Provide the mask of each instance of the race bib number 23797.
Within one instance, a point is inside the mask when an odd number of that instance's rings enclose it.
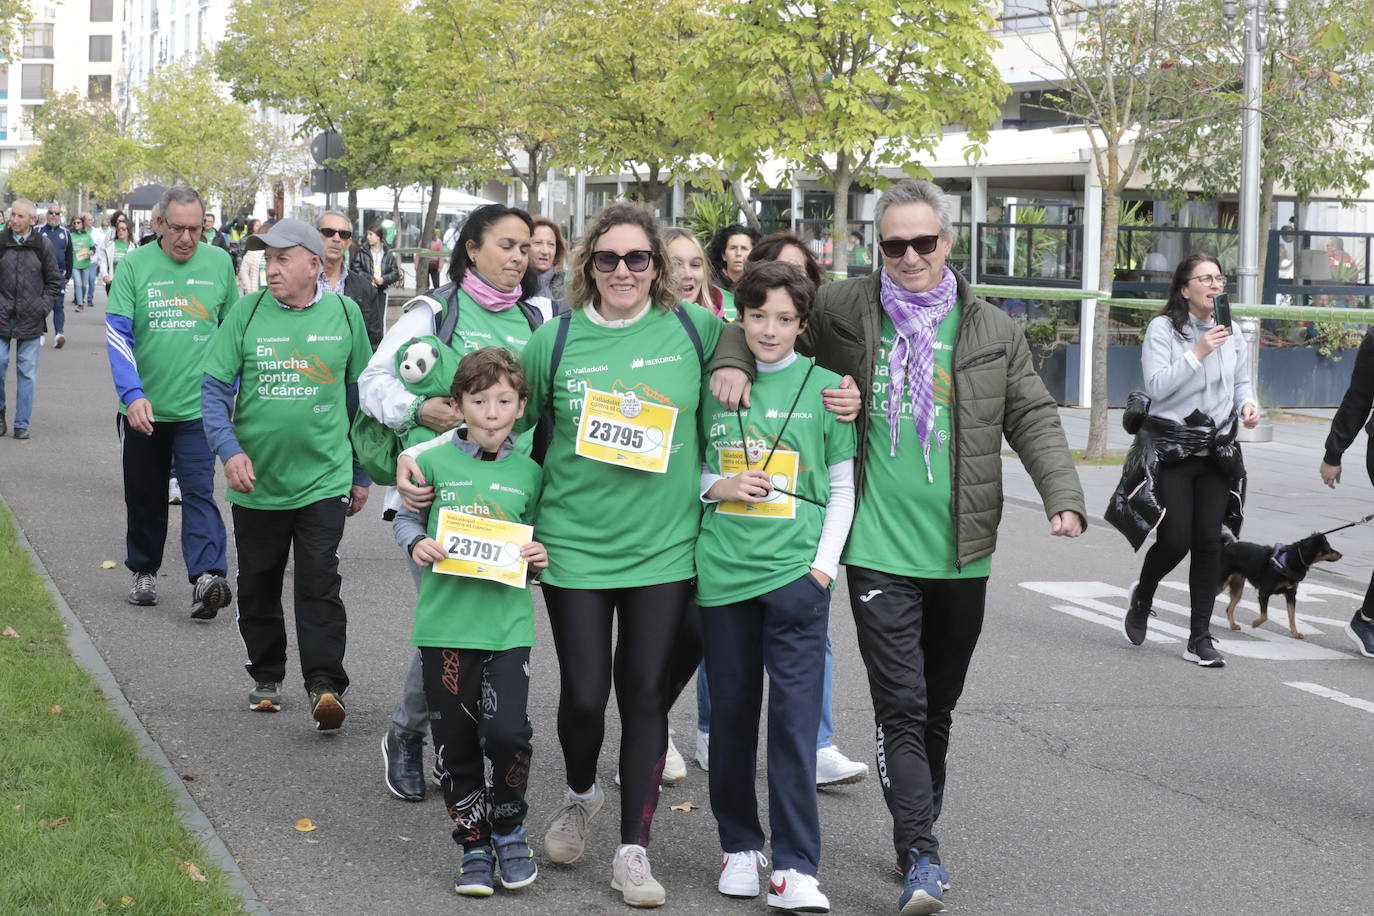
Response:
[[[526,562],[521,553],[522,547],[533,539],[533,530],[531,526],[466,514],[447,507],[441,510],[435,537],[448,555],[447,559],[435,563],[434,572],[488,580],[519,588],[526,588]]]

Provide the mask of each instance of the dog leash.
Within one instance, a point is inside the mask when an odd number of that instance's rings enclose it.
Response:
[[[1358,520],[1346,524],[1320,533],[1326,535],[1333,533],[1352,527],[1367,523],[1374,519],[1374,512]]]

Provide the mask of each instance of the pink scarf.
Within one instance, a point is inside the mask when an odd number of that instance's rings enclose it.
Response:
[[[513,291],[507,292],[496,287],[484,278],[474,268],[470,267],[464,273],[460,287],[466,293],[479,305],[488,311],[499,312],[512,308],[522,295],[522,289],[518,287]]]

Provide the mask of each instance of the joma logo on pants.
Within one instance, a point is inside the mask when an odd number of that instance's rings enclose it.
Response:
[[[876,738],[876,760],[878,773],[881,783],[885,789],[890,789],[891,786],[886,765],[885,750],[885,742],[884,733],[881,725],[877,727]]]

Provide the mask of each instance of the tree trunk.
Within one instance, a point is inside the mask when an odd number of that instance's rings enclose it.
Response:
[[[832,174],[833,186],[832,206],[831,249],[831,262],[828,274],[833,279],[842,279],[847,276],[848,250],[848,220],[847,215],[852,178],[848,153],[842,151],[837,154],[836,166]]]
[[[423,227],[418,247],[426,248],[433,237],[437,221],[437,215],[443,183],[441,179],[436,179],[431,182],[430,196],[424,220]],[[417,290],[420,279],[417,275]]]
[[[398,187],[393,188],[393,206],[391,218],[397,231],[396,239],[400,239],[400,226],[401,222],[400,217],[399,205],[403,190],[402,188]]]
[[[1259,206],[1259,230],[1260,234],[1258,242],[1258,286],[1262,300],[1265,285],[1266,271],[1272,216],[1274,189],[1274,182],[1272,177],[1262,178]]]
[[[350,187],[347,194],[347,211],[350,224],[354,227],[356,235],[361,237],[360,217],[358,207],[358,192],[356,188]]]
[[[1090,349],[1091,359],[1091,374],[1089,432],[1084,456],[1086,460],[1101,460],[1106,456],[1108,427],[1108,352],[1110,307],[1105,302],[1095,305],[1093,330]],[[1120,190],[1116,187],[1103,187],[1103,221],[1099,268],[1099,287],[1110,293],[1113,287],[1120,214]]]
[[[763,228],[753,207],[746,187],[742,178],[732,177],[731,173],[727,171],[726,176],[732,196],[740,210],[744,215],[746,225],[755,230],[761,232]]]

